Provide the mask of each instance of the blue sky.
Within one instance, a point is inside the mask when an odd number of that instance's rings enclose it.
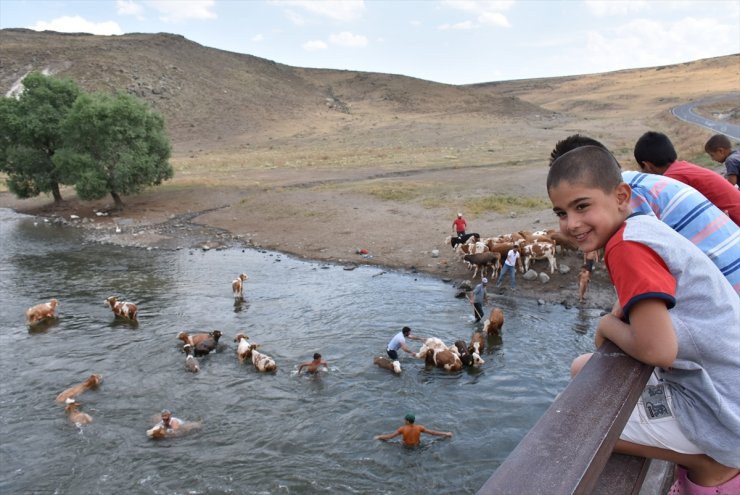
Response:
[[[0,0],[0,28],[21,27],[34,29],[114,35],[135,32],[164,32],[180,34],[202,45],[257,56],[293,66],[352,70],[398,74],[451,84],[457,84],[582,74],[671,64],[740,52],[740,1],[611,0],[517,1],[428,0],[424,1],[358,0],[337,1],[283,0],[94,0],[80,1]]]

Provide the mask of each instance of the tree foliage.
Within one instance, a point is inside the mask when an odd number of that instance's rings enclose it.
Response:
[[[74,185],[79,198],[85,200],[99,199],[109,193],[113,198],[118,209],[124,207],[120,196],[141,192],[146,186],[157,185],[173,176],[173,170],[168,161],[171,151],[162,116],[152,110],[143,102],[132,96],[120,93],[113,95],[98,93],[80,95],[65,120],[62,131],[66,146],[53,157],[66,182]]]
[[[0,101],[0,170],[8,175],[8,188],[19,197],[24,198],[36,196],[42,193],[52,193],[55,202],[60,202],[62,198],[59,187],[62,182],[59,170],[54,162],[54,157],[57,151],[65,145],[61,133],[61,126],[81,91],[74,81],[63,80],[33,72],[23,79],[24,90],[17,99],[12,97],[3,97]]]

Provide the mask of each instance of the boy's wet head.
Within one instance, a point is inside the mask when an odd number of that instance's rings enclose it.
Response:
[[[579,184],[589,187],[597,188],[608,193],[621,183],[622,179],[619,164],[610,152],[603,148],[591,145],[576,148],[563,154],[552,163],[547,178],[547,187],[548,191],[562,182],[574,184]]]

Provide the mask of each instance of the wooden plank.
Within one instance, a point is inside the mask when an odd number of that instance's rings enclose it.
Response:
[[[515,493],[554,495],[591,494],[617,440],[654,367],[635,361],[608,340],[593,356],[507,458],[477,493],[481,495]]]

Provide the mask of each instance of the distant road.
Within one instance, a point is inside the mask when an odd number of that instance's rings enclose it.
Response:
[[[711,130],[716,133],[723,134],[735,140],[740,140],[740,125],[709,119],[699,115],[694,112],[694,107],[704,104],[733,99],[740,102],[740,93],[730,94],[712,97],[696,101],[675,107],[671,110],[673,115],[677,118],[683,121],[701,126]]]

